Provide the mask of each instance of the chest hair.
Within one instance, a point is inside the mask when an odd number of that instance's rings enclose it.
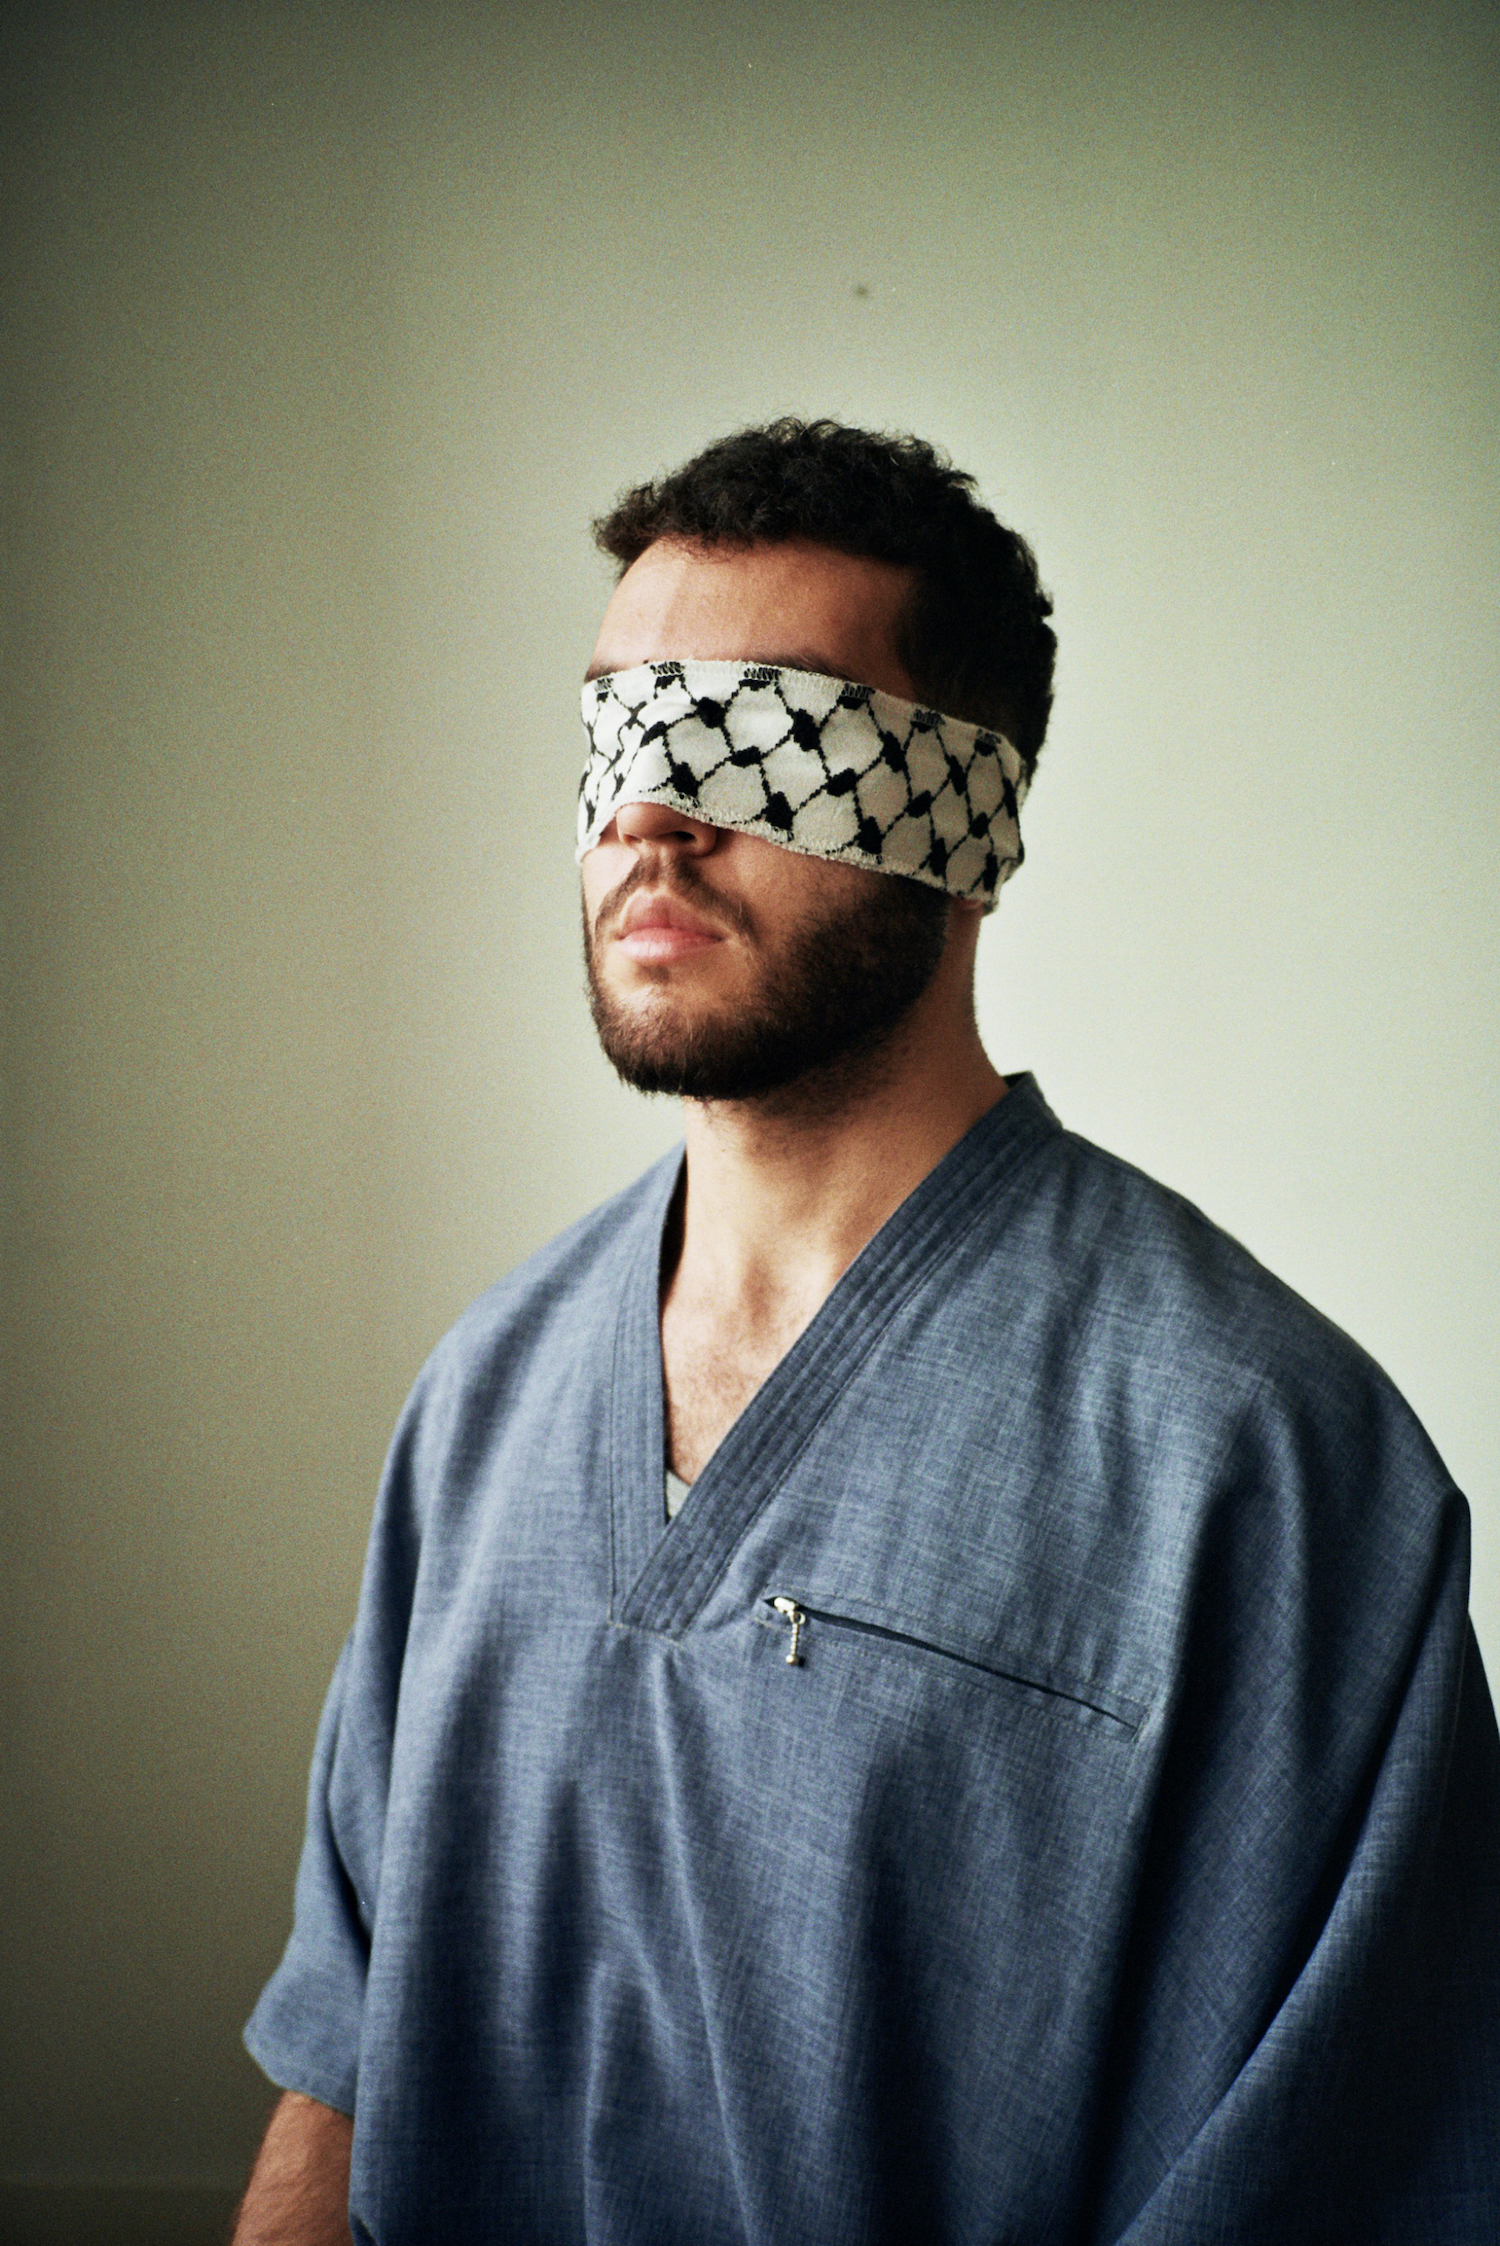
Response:
[[[668,1455],[674,1471],[686,1480],[694,1479],[725,1434],[808,1323],[817,1304],[784,1310],[772,1320],[755,1322],[728,1317],[710,1305],[668,1302],[661,1322]]]

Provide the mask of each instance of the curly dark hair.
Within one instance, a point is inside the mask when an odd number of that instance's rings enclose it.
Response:
[[[974,482],[933,446],[910,434],[883,434],[820,419],[783,418],[720,438],[668,476],[633,487],[592,526],[597,544],[625,569],[659,538],[674,537],[705,545],[748,545],[807,539],[851,555],[907,566],[915,572],[915,591],[898,634],[897,651],[922,700],[956,718],[1002,730],[1015,744],[1029,777],[1040,753],[1049,717],[1056,639],[1046,620],[1053,610],[1028,544],[977,501]]]

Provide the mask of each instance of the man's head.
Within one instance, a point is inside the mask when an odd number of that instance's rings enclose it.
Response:
[[[901,573],[899,594],[872,614],[871,625],[900,667],[909,697],[971,723],[994,727],[1014,742],[1029,780],[1041,750],[1049,718],[1056,639],[1047,620],[1053,610],[1028,545],[977,500],[974,482],[916,436],[886,436],[825,420],[807,423],[788,418],[719,439],[671,475],[631,488],[593,527],[597,543],[627,571],[654,544],[666,539],[704,548],[807,545],[882,564]]]
[[[590,675],[691,658],[768,664],[850,680],[1008,734],[1029,776],[1045,732],[1054,643],[1030,551],[974,500],[972,483],[917,440],[785,421],[722,440],[664,481],[629,491],[595,533],[623,570],[601,628]],[[623,803],[583,859],[586,942],[592,1003],[604,1048],[622,1075],[642,1088],[706,1099],[750,1098],[865,1054],[884,1041],[944,969],[967,987],[980,909],[921,882],[787,850],[760,836],[706,823],[661,803]]]

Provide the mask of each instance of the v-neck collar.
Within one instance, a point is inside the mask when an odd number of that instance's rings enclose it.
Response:
[[[664,1391],[660,1339],[660,1268],[663,1229],[683,1160],[663,1164],[642,1213],[642,1239],[627,1274],[616,1334],[611,1390],[612,1620],[675,1636],[699,1613],[746,1532],[785,1476],[825,1413],[901,1303],[995,1197],[1011,1188],[1027,1154],[1060,1127],[1028,1073],[1011,1078],[1008,1090],[903,1201],[840,1277],[812,1320],[727,1430],[669,1528],[664,1511]]]

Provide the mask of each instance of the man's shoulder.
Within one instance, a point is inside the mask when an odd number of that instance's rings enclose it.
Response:
[[[939,1281],[928,1357],[973,1418],[975,1456],[992,1427],[1002,1455],[1051,1492],[1047,1509],[1028,1516],[1045,1546],[1065,1521],[1084,1522],[1090,1550],[1110,1552],[1120,1580],[1160,1584],[1163,1570],[1232,1543],[1274,1576],[1305,1542],[1326,1570],[1426,1547],[1451,1519],[1454,1485],[1410,1406],[1368,1352],[1183,1195],[1051,1120],[1006,1192],[998,1189]]]
[[[1232,1409],[1236,1401],[1321,1406],[1338,1416],[1400,1401],[1384,1371],[1358,1342],[1265,1265],[1242,1242],[1179,1191],[1061,1125],[1050,1134],[1032,1171],[1021,1224],[1025,1254],[1038,1283],[1095,1358],[1125,1366],[1136,1380],[1211,1390]]]

